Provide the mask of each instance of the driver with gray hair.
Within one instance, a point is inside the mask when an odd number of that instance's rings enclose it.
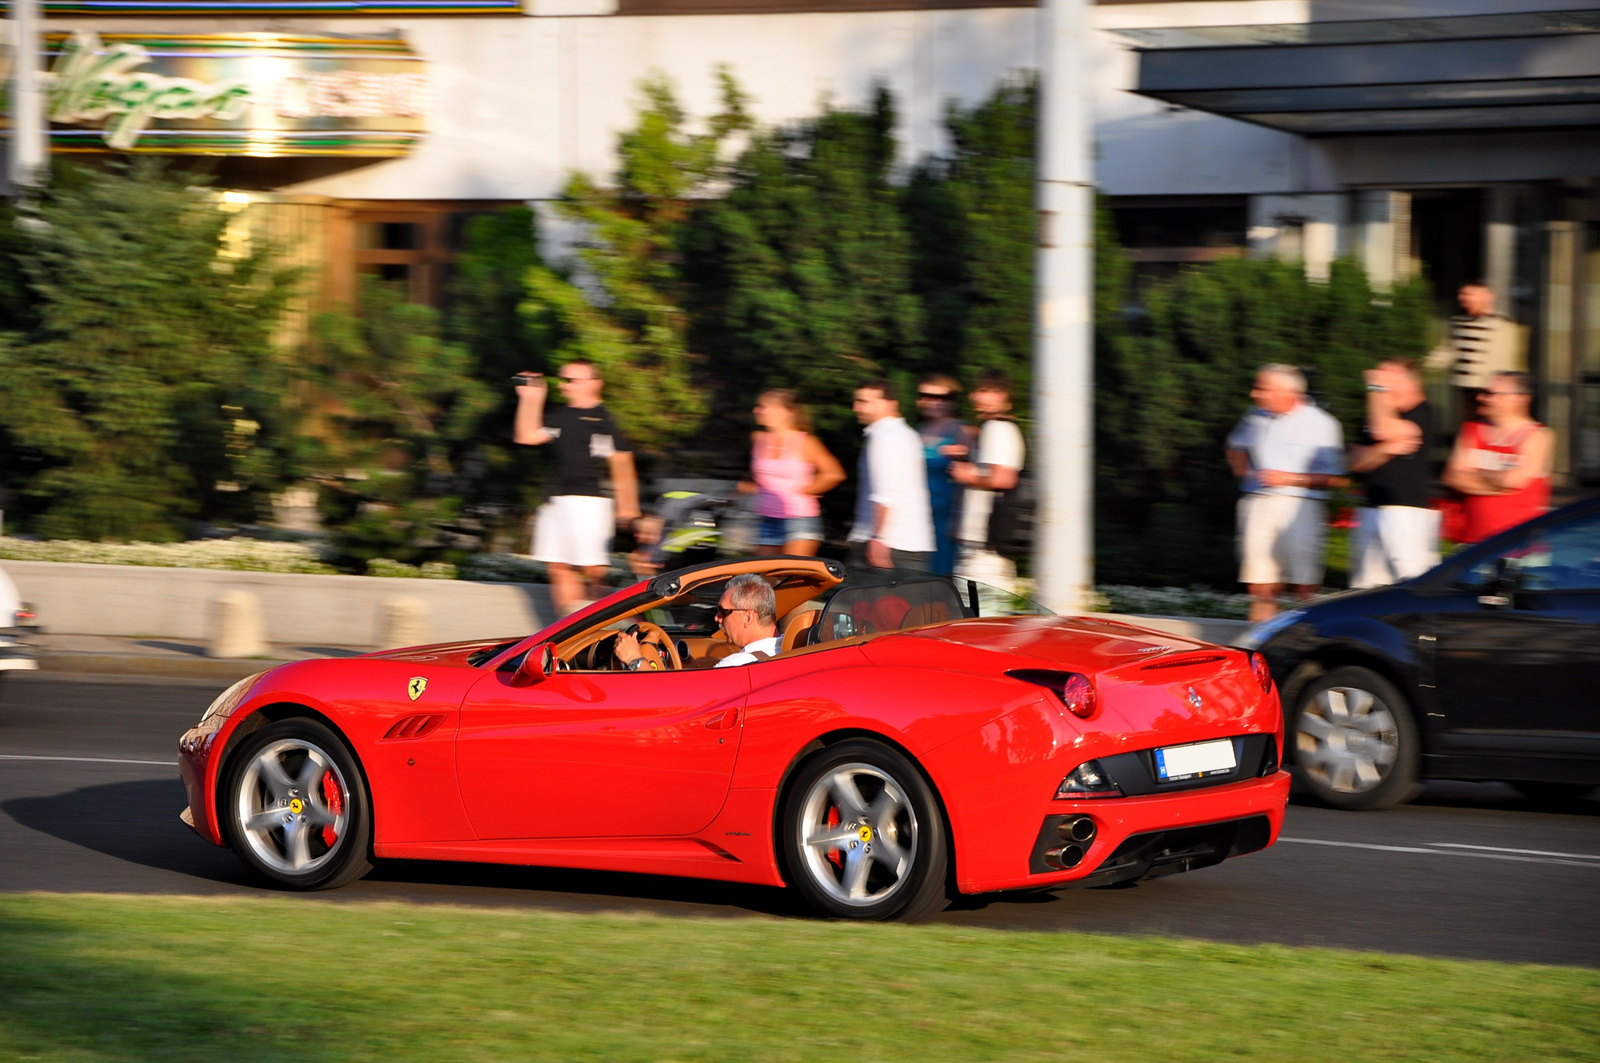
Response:
[[[779,653],[780,641],[777,635],[776,597],[772,586],[760,576],[750,572],[730,578],[719,600],[717,619],[731,643],[741,647],[741,651],[728,656],[716,663],[718,668],[748,664]]]
[[[748,664],[778,654],[781,640],[777,637],[776,597],[772,586],[761,576],[751,573],[734,576],[725,586],[719,600],[716,618],[729,642],[741,649],[717,662],[717,668]],[[630,670],[641,666],[634,663],[643,660],[636,635],[624,633],[617,636],[614,653]]]

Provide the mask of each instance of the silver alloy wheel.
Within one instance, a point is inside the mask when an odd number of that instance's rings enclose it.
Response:
[[[235,814],[243,840],[261,862],[280,873],[303,875],[316,871],[334,857],[350,826],[350,788],[334,760],[317,745],[301,739],[282,739],[261,749],[243,772],[237,791]],[[337,810],[330,807],[324,781],[330,774],[339,795]],[[330,828],[333,841],[327,841]]]
[[[882,769],[866,763],[847,763],[834,768],[813,783],[802,804],[799,829],[805,869],[814,883],[840,904],[859,907],[879,904],[897,893],[905,884],[917,857],[918,823],[910,801],[902,787]]]
[[[1369,691],[1354,687],[1333,686],[1316,694],[1303,708],[1296,723],[1296,762],[1312,781],[1338,794],[1360,794],[1373,790],[1385,780],[1399,755],[1399,730],[1392,712]]]

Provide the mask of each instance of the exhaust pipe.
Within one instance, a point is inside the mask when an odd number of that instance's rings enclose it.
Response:
[[[1045,852],[1043,859],[1048,866],[1061,870],[1073,869],[1080,864],[1097,833],[1097,827],[1093,819],[1085,814],[1069,818],[1058,825],[1057,830],[1060,839],[1066,843],[1063,847]]]
[[[1071,817],[1058,826],[1058,833],[1062,840],[1074,842],[1086,845],[1093,840],[1097,832],[1097,828],[1092,818],[1086,815]]]
[[[1075,845],[1069,845],[1060,849],[1048,851],[1044,855],[1044,863],[1054,868],[1063,870],[1075,868],[1083,859],[1085,852],[1081,846]]]

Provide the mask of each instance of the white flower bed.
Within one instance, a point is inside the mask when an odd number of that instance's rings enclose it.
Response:
[[[324,562],[314,547],[301,543],[264,541],[242,538],[203,540],[174,543],[104,543],[69,540],[27,540],[0,536],[0,560],[65,562],[261,572],[331,574],[338,571]]]
[[[1101,585],[1096,588],[1097,596],[1104,603],[1098,611],[1127,614],[1232,619],[1247,619],[1250,600],[1249,594],[1229,594],[1199,585],[1187,588],[1169,587],[1145,587],[1122,585]]]
[[[316,545],[237,538],[167,543],[103,543],[69,540],[29,540],[0,536],[0,560],[61,562],[279,573],[338,574],[339,570],[323,561]],[[473,555],[459,566],[443,562],[427,562],[417,567],[383,557],[367,563],[367,576],[394,578],[459,579],[494,582],[545,582],[545,566],[528,558],[509,554]]]

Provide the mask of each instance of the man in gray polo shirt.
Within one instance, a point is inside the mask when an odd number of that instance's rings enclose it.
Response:
[[[1320,590],[1323,575],[1326,528],[1326,500],[1330,488],[1342,485],[1345,468],[1343,433],[1336,419],[1307,400],[1305,377],[1295,366],[1271,363],[1258,370],[1251,395],[1254,406],[1228,436],[1227,457],[1244,493],[1239,503],[1237,523],[1242,582],[1246,584],[1252,597],[1250,618],[1253,623],[1275,615],[1279,596],[1287,586],[1303,602]]]

